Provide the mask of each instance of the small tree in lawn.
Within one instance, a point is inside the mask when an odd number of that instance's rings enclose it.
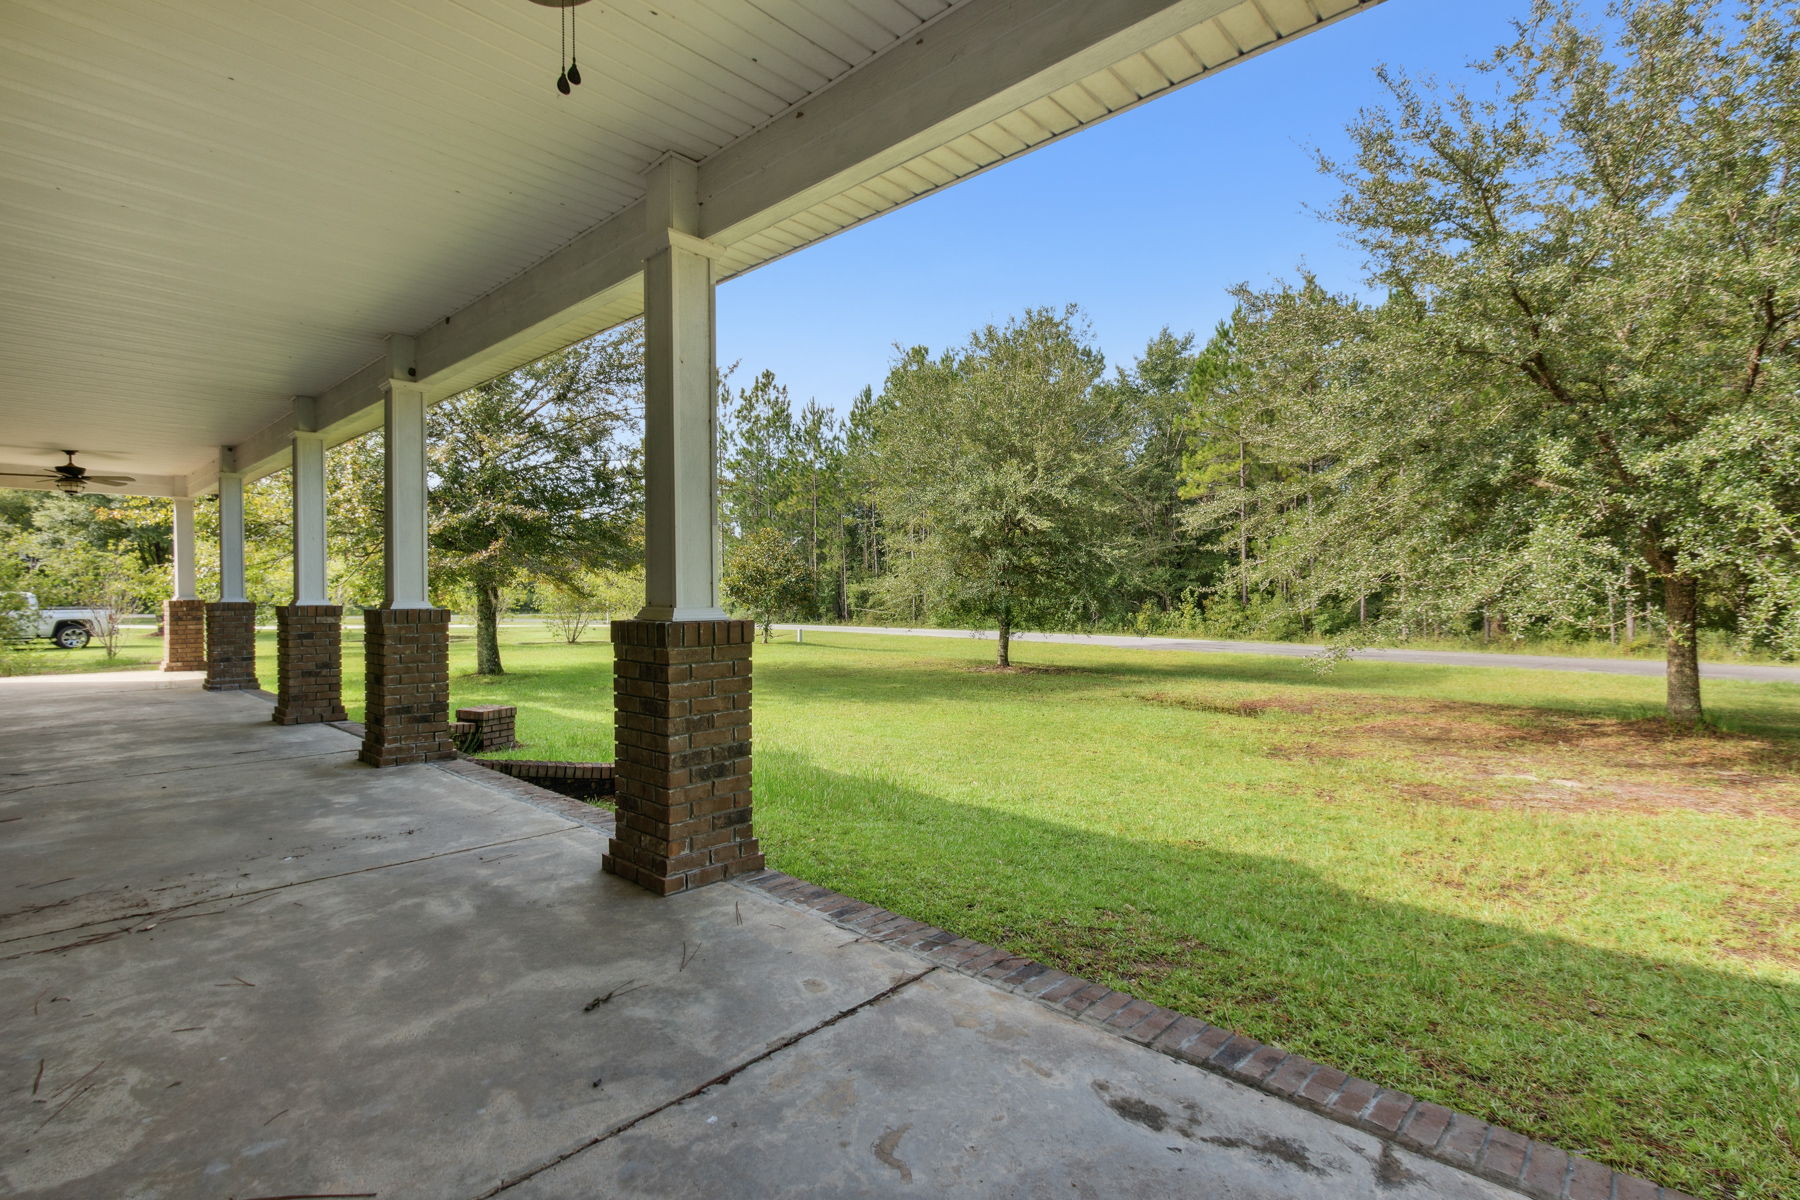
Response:
[[[548,629],[569,644],[576,644],[598,615],[596,601],[583,585],[586,581],[574,581],[567,583],[552,583],[545,586],[542,592],[542,609],[545,623]]]
[[[1102,357],[1081,336],[1073,306],[1060,314],[1044,308],[974,334],[965,346],[932,360],[922,346],[906,352],[889,373],[875,437],[877,500],[886,531],[890,577],[903,605],[917,600],[937,615],[993,621],[998,630],[997,665],[1008,668],[1011,633],[1033,623],[1086,622],[1117,606],[1126,569],[1142,548],[1142,527],[1131,501],[1131,451],[1137,427],[1126,392],[1094,386],[1104,368]]]
[[[640,610],[645,602],[645,570],[641,564],[629,567],[604,569],[590,573],[585,580],[589,593],[602,620],[609,623],[619,614],[629,616]]]
[[[726,554],[721,585],[729,602],[736,608],[749,613],[761,628],[764,642],[770,642],[772,622],[779,617],[804,608],[812,599],[811,577],[807,563],[798,550],[784,535],[772,527],[763,526],[754,529],[739,540]]]
[[[93,639],[99,643],[107,660],[118,656],[124,629],[121,618],[132,610],[139,592],[139,582],[118,570],[104,575],[87,599],[86,605],[99,613],[99,619],[87,623]]]

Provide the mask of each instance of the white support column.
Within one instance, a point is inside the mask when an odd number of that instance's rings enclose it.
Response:
[[[174,498],[172,502],[173,600],[190,600],[198,598],[196,582],[195,553],[194,501],[187,498]]]
[[[313,431],[311,403],[296,400],[296,430],[292,436],[292,470],[294,605],[330,605],[327,586],[325,436]]]
[[[423,389],[412,383],[414,340],[396,335],[389,337],[389,378],[384,388],[384,465],[385,607],[392,609],[419,609],[432,607],[429,597],[427,531],[426,401]]]
[[[220,470],[218,482],[219,516],[219,602],[245,602],[245,550],[243,477],[236,469],[235,455],[229,447],[220,452]]]
[[[664,156],[649,172],[646,217],[650,233],[663,247],[644,261],[646,382],[645,405],[645,516],[646,604],[638,619],[659,621],[724,619],[718,603],[718,544],[715,466],[716,418],[715,371],[715,319],[712,247],[698,238],[697,165],[673,154]]]

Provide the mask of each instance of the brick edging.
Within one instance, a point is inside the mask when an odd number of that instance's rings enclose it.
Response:
[[[460,776],[492,790],[503,792],[543,810],[551,812],[610,836],[614,831],[614,816],[606,810],[564,796],[526,781],[487,769],[475,760],[460,755],[457,759],[436,761],[428,764],[432,768]]]
[[[613,764],[609,762],[579,762],[544,760],[519,760],[485,759],[459,752],[459,757],[509,777],[523,780],[545,789],[578,800],[614,796],[616,792]]]
[[[1505,1128],[1367,1081],[1298,1055],[985,944],[979,943],[776,871],[764,870],[732,881],[792,906],[809,909],[865,938],[907,949],[943,967],[1016,993],[1162,1053],[1311,1110],[1423,1156],[1514,1189],[1537,1200],[1695,1200],[1691,1196],[1618,1171]]]

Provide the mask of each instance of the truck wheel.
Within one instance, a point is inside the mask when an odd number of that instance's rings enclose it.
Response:
[[[88,645],[91,639],[91,633],[85,625],[77,623],[70,623],[57,627],[52,638],[57,646],[64,649],[80,649]]]

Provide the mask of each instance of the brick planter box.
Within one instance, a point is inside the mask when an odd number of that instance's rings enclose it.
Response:
[[[461,750],[471,754],[494,750],[516,748],[520,744],[516,738],[516,705],[483,705],[458,708],[452,730],[454,739]]]

